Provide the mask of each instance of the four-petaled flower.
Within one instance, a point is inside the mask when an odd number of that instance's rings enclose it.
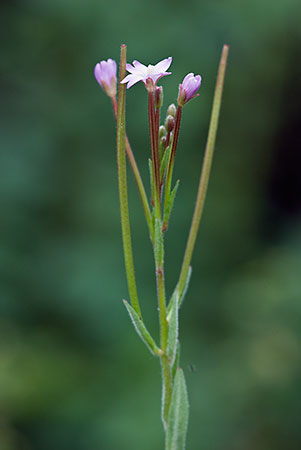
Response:
[[[94,69],[94,74],[97,81],[109,97],[116,97],[116,86],[117,78],[116,80],[117,69],[117,65],[115,61],[111,59],[106,60],[108,61],[102,61],[99,63],[97,63]]]
[[[154,87],[159,79],[164,76],[171,74],[171,72],[165,72],[170,67],[172,60],[172,56],[161,61],[155,65],[150,65],[146,66],[137,61],[138,60],[133,61],[133,65],[127,63],[126,67],[127,71],[131,73],[125,77],[120,83],[127,83],[127,89],[135,84],[140,81],[143,81],[146,86],[150,79],[153,87]]]
[[[200,87],[201,83],[201,76],[199,75],[194,76],[194,73],[190,73],[185,76],[185,77],[183,81],[179,86],[178,103],[181,107],[190,100],[195,97],[199,95],[197,92]]]

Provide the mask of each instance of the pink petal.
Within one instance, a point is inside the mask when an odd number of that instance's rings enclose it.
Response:
[[[101,71],[100,65],[98,62],[95,66],[94,71],[94,75],[98,83],[102,86],[100,79]]]

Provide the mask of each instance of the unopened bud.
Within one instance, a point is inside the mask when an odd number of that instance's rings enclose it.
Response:
[[[170,115],[169,114],[166,118],[165,123],[165,127],[168,133],[169,133],[174,129],[175,123],[174,117]]]
[[[160,140],[161,138],[166,136],[167,132],[165,126],[161,125],[159,129],[159,136]]]
[[[165,136],[163,136],[160,141],[163,148],[165,148],[167,140]]]
[[[168,107],[167,111],[167,115],[169,115],[173,117],[175,117],[176,113],[176,106],[173,104],[172,104]]]
[[[117,69],[117,65],[115,61],[109,58],[107,61],[104,60],[99,63],[97,63],[94,69],[94,74],[97,81],[102,88],[109,97],[114,98],[116,95],[116,85],[117,81],[116,77]]]
[[[162,107],[163,101],[163,90],[162,86],[158,87],[157,87],[155,91],[155,105],[156,109],[160,109]]]

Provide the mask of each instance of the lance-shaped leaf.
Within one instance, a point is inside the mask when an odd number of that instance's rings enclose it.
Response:
[[[148,348],[152,354],[156,356],[161,354],[162,353],[161,349],[157,346],[154,340],[146,328],[142,320],[141,320],[136,312],[129,303],[125,300],[123,300],[123,302],[128,312],[133,324],[136,331],[139,336]]]
[[[180,358],[180,343],[178,339],[177,341],[176,347],[176,351],[175,358],[173,364],[171,368],[172,378],[174,380],[179,364]]]
[[[190,281],[192,272],[192,268],[193,267],[189,266],[187,276],[185,282],[184,288],[181,294],[180,293],[179,306],[180,307],[184,299],[189,286]]]
[[[167,227],[169,222],[170,216],[173,206],[176,195],[178,188],[180,180],[177,180],[176,184],[169,197],[165,208],[164,214],[164,218],[163,222],[166,227]]]
[[[188,289],[189,284],[191,277],[192,272],[192,268],[190,265],[188,271],[187,276],[185,282],[184,288],[181,296],[180,297],[179,289],[178,284],[176,287],[169,302],[167,311],[169,316],[172,307],[173,301],[176,295],[178,295],[179,297],[178,304],[179,302],[179,307],[180,307],[183,301],[185,296]]]
[[[153,175],[152,160],[150,158],[148,159],[149,169],[150,183],[151,189],[152,201],[154,198],[155,191],[154,188],[154,179]]]
[[[163,155],[162,158],[160,166],[160,180],[162,180],[170,157],[170,146],[168,146],[165,150]]]
[[[167,356],[169,357],[171,366],[173,365],[175,360],[177,347],[178,333],[178,311],[179,307],[178,302],[178,295],[177,293],[173,298],[170,312],[167,318],[168,322],[168,326],[167,349]]]
[[[154,249],[156,264],[157,267],[161,268],[163,265],[164,257],[164,253],[163,236],[161,223],[160,219],[156,218],[155,221],[155,244]]]
[[[167,430],[166,437],[166,450],[185,450],[185,445],[188,422],[189,408],[187,390],[184,375],[182,369],[178,367],[175,377],[173,388],[170,408],[169,413]]]

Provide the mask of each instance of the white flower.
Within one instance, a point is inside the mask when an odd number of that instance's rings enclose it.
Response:
[[[135,60],[133,61],[133,65],[129,64],[126,64],[126,70],[131,73],[125,77],[120,83],[128,83],[126,88],[129,88],[138,82],[142,80],[146,86],[147,79],[151,79],[154,85],[156,85],[156,82],[162,77],[171,74],[171,72],[165,72],[170,67],[172,60],[172,56],[161,61],[155,65],[150,65],[146,66]]]

